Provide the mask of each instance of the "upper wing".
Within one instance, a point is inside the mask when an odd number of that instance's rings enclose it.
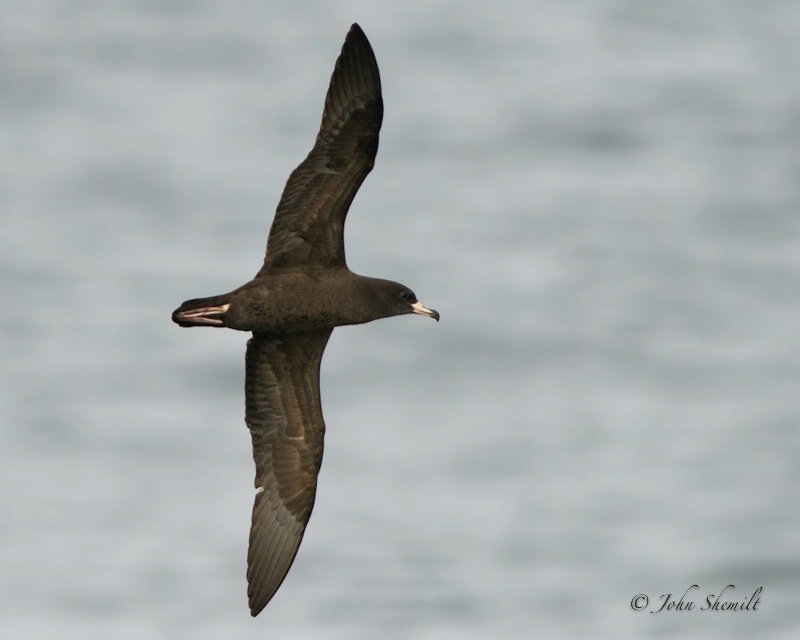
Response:
[[[345,265],[344,237],[343,232],[346,213],[358,189],[373,166],[377,151],[383,112],[379,71],[373,51],[364,33],[357,24],[353,24],[347,36],[333,73],[326,98],[321,126],[314,147],[307,157],[290,175],[281,197],[269,235],[264,264],[258,275],[265,273],[271,268],[299,266],[319,266],[328,267]]]
[[[320,399],[319,374],[322,355],[332,330],[277,336],[254,333],[247,346],[245,388],[246,406],[245,419],[252,436],[253,454],[256,466],[256,492],[250,536],[247,573],[249,605],[253,616],[257,615],[271,599],[283,581],[295,557],[314,504],[317,478],[322,458],[324,429]]]

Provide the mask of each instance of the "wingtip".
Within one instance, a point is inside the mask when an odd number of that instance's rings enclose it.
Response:
[[[380,76],[374,51],[370,42],[365,33],[358,23],[353,23],[346,36],[339,58],[337,59],[335,72],[344,65],[354,65],[368,69],[371,76],[371,82],[377,85],[379,92],[380,82]],[[351,69],[351,73],[356,73],[355,69]]]
[[[347,35],[346,40],[356,39],[360,39],[364,40],[368,42],[368,40],[365,33],[361,27],[358,23],[354,22],[351,27]]]
[[[262,591],[255,589],[250,577],[248,574],[248,590],[247,594],[248,598],[248,605],[251,617],[255,617],[259,615],[270,601],[275,594],[276,590],[266,596]]]

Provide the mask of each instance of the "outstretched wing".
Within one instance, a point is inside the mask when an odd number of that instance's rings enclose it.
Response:
[[[317,266],[326,267],[345,266],[344,235],[345,216],[356,193],[373,166],[377,151],[383,110],[379,72],[373,51],[364,33],[357,24],[353,24],[347,36],[333,73],[326,98],[321,127],[314,147],[307,157],[290,175],[281,197],[269,235],[264,264],[258,275],[266,274],[271,268]]]
[[[249,543],[247,576],[249,604],[253,616],[257,615],[271,599],[283,581],[295,557],[313,507],[323,448],[324,425],[320,401],[319,374],[322,355],[332,330],[277,336],[254,333],[247,346],[245,388],[246,405],[245,420],[251,433],[256,471],[256,492]]]

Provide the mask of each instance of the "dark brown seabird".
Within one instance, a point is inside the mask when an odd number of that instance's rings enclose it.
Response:
[[[343,234],[346,214],[359,187],[374,165],[383,113],[379,71],[372,48],[360,27],[353,23],[337,61],[327,93],[321,125],[313,150],[288,178],[269,233],[265,261],[254,279],[228,294],[184,302],[171,317],[180,326],[226,327],[254,333],[246,349],[245,420],[251,434],[256,471],[256,490],[248,552],[248,593],[251,615],[256,616],[276,593],[294,560],[313,507],[323,448],[324,425],[320,398],[319,375],[322,355],[333,328],[404,314],[420,314],[439,320],[439,313],[422,305],[410,289],[399,283],[356,275],[346,267]]]

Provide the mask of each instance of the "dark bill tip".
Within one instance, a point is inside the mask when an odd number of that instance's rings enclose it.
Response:
[[[413,312],[420,315],[424,315],[432,318],[438,322],[440,319],[440,314],[435,310],[427,308],[418,301],[411,305]]]

